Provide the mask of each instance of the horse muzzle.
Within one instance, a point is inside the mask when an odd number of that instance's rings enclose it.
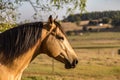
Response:
[[[78,59],[75,59],[71,62],[70,62],[67,60],[66,59],[65,68],[68,69],[75,68],[78,63]]]

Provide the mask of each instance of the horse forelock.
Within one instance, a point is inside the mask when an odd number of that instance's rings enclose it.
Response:
[[[4,56],[3,57],[7,63],[10,62],[14,61],[13,60],[21,55],[26,52],[29,48],[33,47],[38,40],[39,39],[41,38],[41,35],[43,24],[42,22],[33,22],[35,23],[31,23],[23,24],[8,30],[0,34],[0,55],[2,52]]]
[[[64,30],[63,29],[63,28],[60,23],[55,21],[56,22],[54,22],[57,27],[61,30],[64,35],[66,35]]]

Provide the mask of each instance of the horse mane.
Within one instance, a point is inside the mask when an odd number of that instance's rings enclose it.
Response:
[[[0,54],[4,55],[3,56],[2,59],[6,61],[3,63],[7,62],[7,63],[11,62],[16,58],[23,54],[24,53],[30,48],[34,46],[34,45],[38,40],[39,38],[40,40],[42,30],[43,24],[42,22],[33,22],[35,23],[30,23],[19,25],[18,26],[11,29],[7,30],[4,32],[0,34]]]

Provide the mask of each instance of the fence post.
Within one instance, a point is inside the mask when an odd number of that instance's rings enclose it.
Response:
[[[54,73],[54,59],[52,59],[52,73]]]
[[[120,55],[120,49],[118,49],[118,55]]]

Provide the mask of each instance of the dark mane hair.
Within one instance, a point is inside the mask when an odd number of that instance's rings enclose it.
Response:
[[[29,48],[34,46],[34,45],[38,40],[41,36],[42,26],[43,28],[43,23],[41,22],[33,22],[35,23],[30,23],[19,25],[18,26],[11,29],[7,30],[4,32],[0,34],[0,53],[4,53],[3,56],[4,54],[3,60],[5,60],[5,62],[10,62],[12,61],[23,53],[27,51]]]
[[[13,60],[17,58],[21,55],[25,53],[28,49],[33,47],[38,40],[39,39],[41,38],[41,34],[43,26],[43,22],[32,22],[34,23],[30,23],[19,25],[18,26],[11,29],[4,31],[6,32],[0,33],[0,57],[3,63],[6,64],[13,62]],[[56,21],[54,22],[57,27],[59,27],[60,30],[65,34],[63,30],[61,25],[57,22]]]
[[[62,32],[62,34],[63,32],[65,36],[66,35],[64,29],[63,31],[63,27],[59,24],[61,23],[54,21],[56,22],[54,22],[57,27],[59,27],[59,28]]]

